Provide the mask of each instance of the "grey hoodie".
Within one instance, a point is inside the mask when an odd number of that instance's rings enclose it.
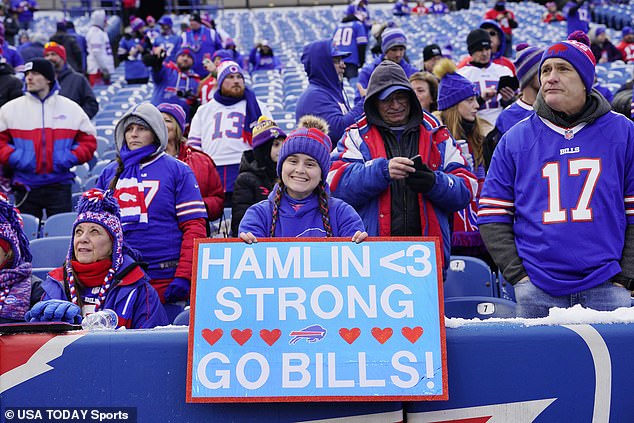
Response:
[[[408,88],[408,93],[410,97],[410,117],[408,122],[405,126],[406,130],[419,125],[422,121],[423,115],[421,106],[407,77],[404,70],[400,65],[389,60],[384,60],[374,70],[369,80],[367,92],[364,104],[364,110],[369,123],[377,126],[388,127],[379,114],[377,106],[377,97],[384,89],[394,85],[400,85]]]
[[[131,108],[118,122],[115,128],[115,143],[118,151],[120,150],[125,140],[125,130],[129,123],[130,117],[138,117],[147,123],[154,133],[158,143],[156,151],[153,156],[165,151],[168,141],[168,134],[166,126],[161,113],[155,106],[148,102],[144,102]]]

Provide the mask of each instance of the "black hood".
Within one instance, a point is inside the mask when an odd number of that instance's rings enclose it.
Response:
[[[375,69],[372,73],[369,82],[366,97],[364,103],[364,110],[369,123],[374,125],[386,127],[387,126],[379,115],[377,106],[378,96],[384,89],[394,85],[398,85],[406,87],[410,100],[410,117],[408,123],[404,126],[407,129],[413,126],[417,126],[422,122],[423,114],[421,106],[407,77],[402,67],[398,64],[389,60],[383,60]]]
[[[4,62],[6,63],[0,63],[0,75],[5,75],[9,74],[11,75],[15,75],[15,73],[14,69],[11,64]]]

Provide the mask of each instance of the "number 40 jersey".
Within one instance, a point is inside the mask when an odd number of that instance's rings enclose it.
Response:
[[[593,287],[606,281],[621,271],[619,263],[624,246],[626,226],[634,223],[634,124],[623,116],[610,111],[589,124],[582,123],[571,128],[562,128],[534,114],[515,125],[502,138],[494,153],[479,202],[478,224],[497,223],[512,223],[518,253],[532,282],[551,295],[566,295]]]

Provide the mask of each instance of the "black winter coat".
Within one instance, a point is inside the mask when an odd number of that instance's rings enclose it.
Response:
[[[13,67],[7,63],[0,63],[0,107],[11,100],[12,100],[23,95],[23,85],[21,80],[15,76]]]
[[[277,178],[275,169],[268,169],[260,164],[255,158],[255,154],[252,150],[248,150],[243,153],[240,165],[239,174],[234,184],[234,188],[232,200],[232,218],[231,227],[233,236],[237,238],[239,225],[247,209],[252,205],[266,199],[277,181]]]

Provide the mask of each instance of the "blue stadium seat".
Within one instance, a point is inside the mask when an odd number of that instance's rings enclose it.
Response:
[[[172,324],[178,326],[189,326],[190,316],[190,308],[186,308],[186,309],[177,315]]]
[[[185,301],[174,303],[168,303],[162,304],[165,310],[168,318],[168,323],[172,324],[177,316],[182,313],[186,305]]]
[[[54,236],[52,237],[40,238],[32,240],[30,243],[31,252],[33,256],[32,265],[35,268],[43,268],[41,267],[55,268],[60,266],[64,263],[70,244],[70,236]]]
[[[482,296],[470,296],[466,297],[460,297],[446,298],[444,304],[445,312],[445,316],[449,318],[458,318],[471,319],[475,318],[486,319],[494,317],[501,318],[511,318],[516,317],[516,303],[501,298]]]
[[[101,159],[103,160],[98,161],[95,165],[91,171],[92,176],[97,176],[101,174],[104,168],[109,164],[110,164],[111,160],[107,160]]]
[[[94,174],[88,178],[84,183],[81,190],[86,191],[96,187],[99,176],[99,174]]]
[[[444,285],[444,294],[445,298],[471,296],[495,296],[492,273],[488,265],[483,261],[477,258],[466,256],[452,256]]]
[[[42,237],[59,236],[71,236],[72,226],[77,216],[77,212],[67,212],[53,215],[49,217],[43,222],[42,229]]]
[[[39,230],[40,220],[35,216],[26,213],[22,214],[23,226],[23,230],[28,239],[31,240],[35,239],[39,237]]]

